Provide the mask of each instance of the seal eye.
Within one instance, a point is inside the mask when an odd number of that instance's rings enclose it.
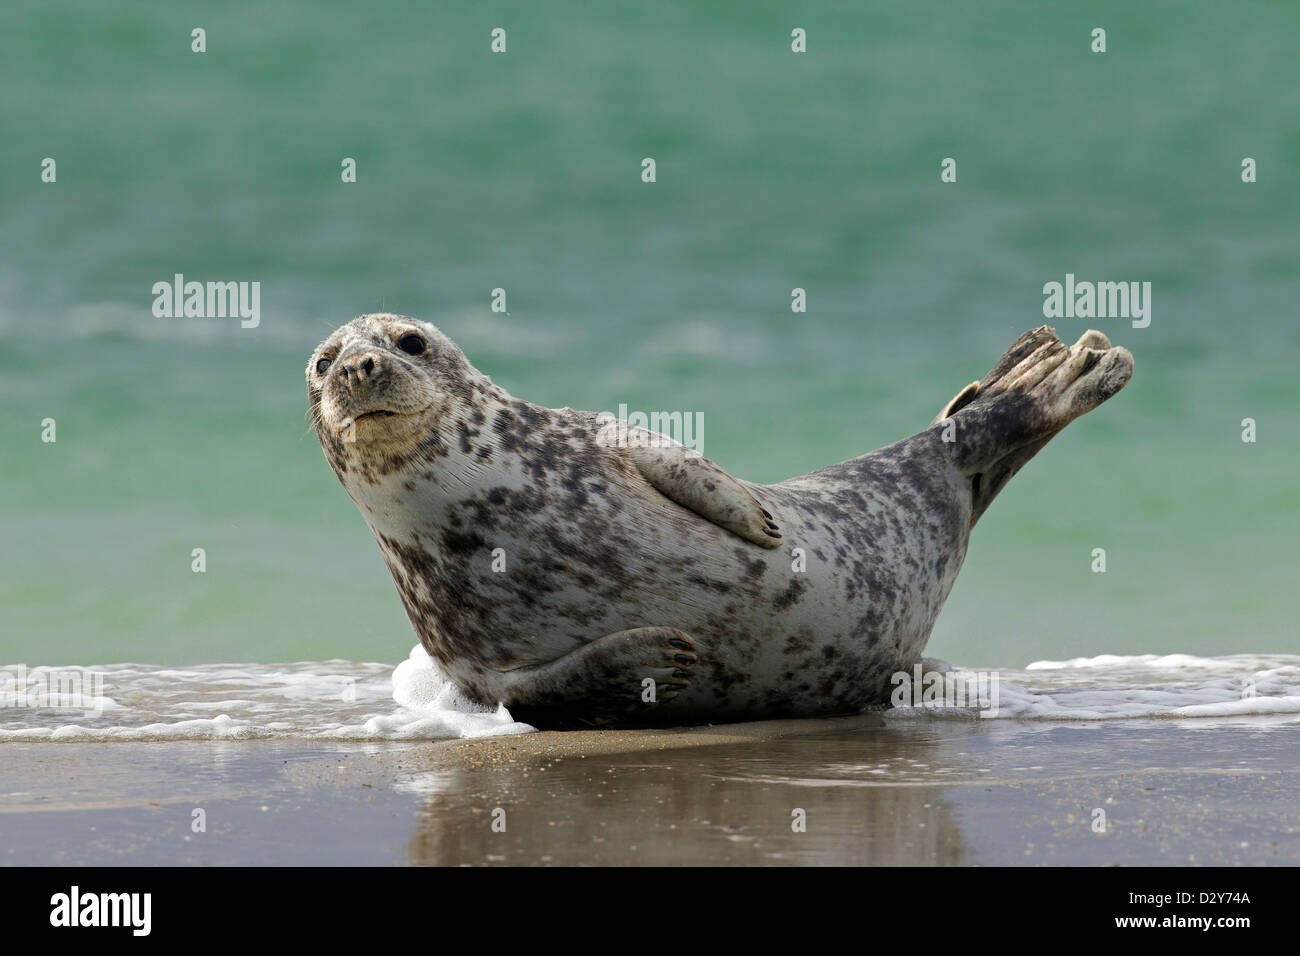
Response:
[[[321,358],[316,364],[315,369],[317,375],[324,375],[331,365],[333,360],[326,358]]]
[[[401,337],[398,342],[398,346],[405,352],[413,356],[422,354],[425,350],[426,346],[425,340],[417,334],[409,333]]]

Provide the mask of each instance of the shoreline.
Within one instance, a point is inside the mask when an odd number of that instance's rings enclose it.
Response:
[[[873,714],[833,719],[776,721],[670,730],[552,732],[436,742],[213,741],[86,743],[11,743],[0,745],[0,812],[8,842],[0,861],[8,865],[770,865],[1295,865],[1300,862],[1300,770],[1294,766],[1295,725],[1266,727],[1244,720],[1202,728],[1171,721],[1043,726],[1000,721],[942,720],[895,721]]]

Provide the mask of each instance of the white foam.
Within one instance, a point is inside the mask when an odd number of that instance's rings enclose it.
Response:
[[[178,668],[125,664],[83,668],[32,668],[25,671],[29,681],[55,670],[101,679],[104,695],[68,697],[54,708],[43,698],[26,707],[13,679],[20,667],[0,668],[0,741],[192,740],[301,738],[323,740],[401,740],[491,736],[531,732],[536,728],[515,721],[503,706],[485,707],[466,699],[437,668],[419,644],[395,670],[390,665],[336,660],[275,665],[225,664]]]
[[[1057,661],[1046,660],[1031,662],[1024,670],[1105,669],[1113,670],[1142,668],[1169,671],[1179,670],[1194,671],[1223,670],[1238,670],[1243,666],[1254,664],[1261,659],[1261,655],[1236,655],[1207,658],[1184,654],[1149,655],[1106,655]]]
[[[408,740],[507,735],[530,732],[536,728],[515,721],[506,708],[479,705],[463,697],[418,645],[398,666],[337,660],[288,664],[217,664],[182,668],[124,664],[82,668],[31,668],[25,674],[47,680],[55,670],[103,680],[92,692],[60,700],[67,707],[15,706],[22,698],[3,678],[17,667],[0,668],[0,741],[195,740],[218,739]],[[1251,720],[1257,727],[1300,722],[1300,655],[1237,655],[1208,658],[1177,654],[1091,657],[1032,663],[1023,669],[1000,670],[997,718],[1025,721],[1144,719],[1180,719],[1184,726],[1211,726],[1213,720]],[[979,715],[971,709],[915,707],[888,710],[891,719],[926,719]]]
[[[430,737],[475,737],[517,734],[536,730],[529,725],[515,722],[503,705],[499,704],[494,708],[480,705],[468,699],[440,670],[421,645],[416,644],[406,660],[400,663],[392,675],[392,697],[402,708],[397,714],[371,718],[364,726],[365,735],[404,739]]]
[[[1246,654],[1215,657],[1174,654],[1166,655],[1107,655],[1058,661],[1035,661],[1021,670],[999,670],[997,710],[979,714],[974,708],[900,707],[887,712],[896,717],[984,716],[999,719],[1096,721],[1126,719],[1213,718],[1300,715],[1300,656]]]

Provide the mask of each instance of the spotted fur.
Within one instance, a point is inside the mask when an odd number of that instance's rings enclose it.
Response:
[[[780,527],[779,547],[763,547],[665,496],[638,466],[635,454],[599,439],[604,422],[590,412],[545,408],[513,398],[474,367],[433,325],[384,313],[359,318],[337,330],[314,353],[307,367],[309,404],[325,456],[374,534],[420,642],[459,687],[482,702],[504,701],[519,717],[547,724],[654,724],[852,712],[887,700],[891,675],[915,665],[962,564],[971,527],[1012,475],[1060,429],[1119,390],[1132,374],[1132,357],[1092,331],[1069,349],[1047,327],[1025,333],[978,386],[968,386],[928,429],[880,450],[770,486],[738,481],[708,463],[755,501],[768,527]],[[421,355],[407,355],[396,343],[414,331],[429,345]],[[647,677],[657,690],[654,703],[643,700]],[[697,480],[673,466],[671,482]],[[716,473],[699,478],[715,494]]]

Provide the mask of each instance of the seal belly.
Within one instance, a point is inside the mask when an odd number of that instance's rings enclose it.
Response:
[[[910,668],[919,658],[965,557],[969,531],[970,488],[956,472],[928,467],[907,447],[894,447],[775,486],[749,486],[762,503],[780,518],[787,545],[778,552],[759,555],[736,548],[728,549],[731,565],[719,564],[716,576],[721,584],[746,578],[741,597],[694,626],[700,659],[696,669],[708,671],[711,679],[698,681],[673,704],[729,714],[807,714],[852,711],[887,699],[890,674]]]
[[[675,627],[696,638],[698,658],[691,685],[670,703],[681,720],[692,715],[765,716],[853,711],[880,699],[891,673],[909,668],[919,657],[965,554],[969,506],[960,477],[910,464],[907,448],[893,448],[774,486],[745,485],[782,523],[786,544],[778,550],[760,549],[698,518],[631,481],[605,491],[618,497],[619,521],[587,519],[579,508],[559,520],[541,499],[507,507],[511,494],[494,488],[461,502],[456,532],[443,534],[436,562],[425,566],[423,585],[399,584],[399,591],[418,595],[412,616],[427,647],[462,684],[487,697],[492,669],[535,666],[561,657],[606,634],[647,626]],[[419,563],[419,556],[405,554],[393,576]],[[608,515],[609,502],[591,500],[591,515]]]

